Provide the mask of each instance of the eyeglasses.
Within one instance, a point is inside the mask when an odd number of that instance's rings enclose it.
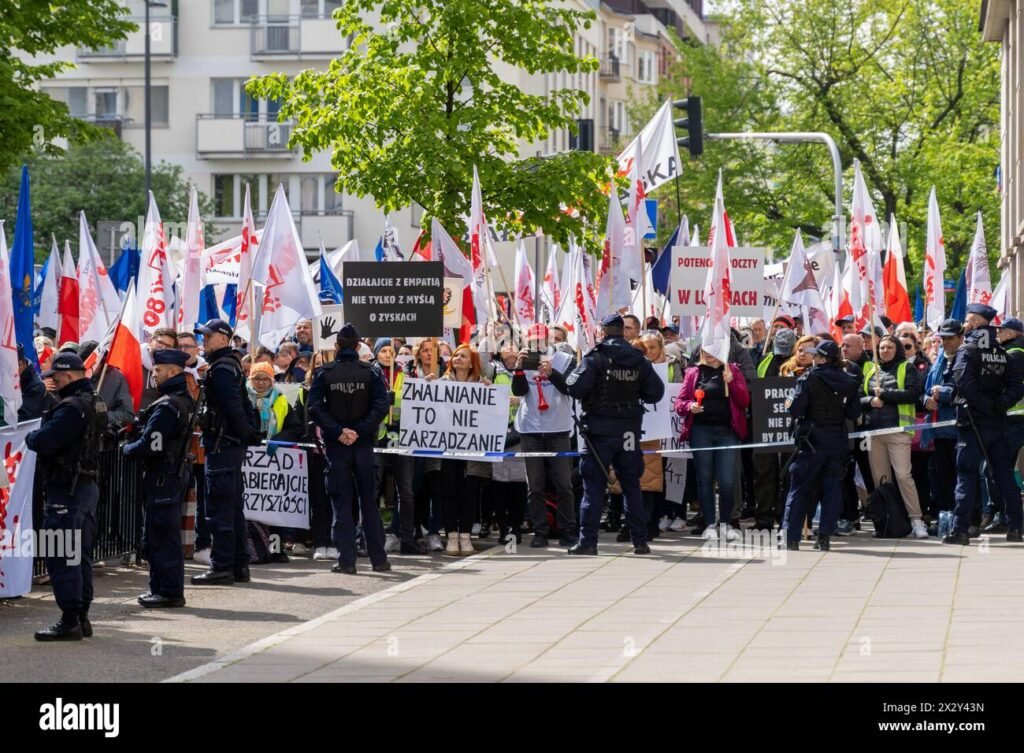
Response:
[[[904,348],[906,351],[910,351],[915,349],[917,347],[911,342],[905,342],[904,344]]]

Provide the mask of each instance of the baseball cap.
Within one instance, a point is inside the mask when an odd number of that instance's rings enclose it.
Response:
[[[233,330],[227,322],[219,319],[210,319],[204,325],[200,325],[195,328],[193,332],[207,336],[216,333],[223,334],[229,338],[233,335]]]
[[[1020,319],[1011,317],[1006,319],[999,325],[997,325],[997,329],[1009,329],[1020,333],[1024,333],[1024,323]]]
[[[77,371],[85,371],[84,364],[77,354],[70,352],[64,352],[59,354],[53,359],[50,369],[42,373],[42,377],[47,378],[52,377],[56,372]]]
[[[792,355],[797,339],[796,334],[792,329],[781,329],[776,332],[773,342],[773,354],[781,356],[788,356]]]
[[[814,354],[831,360],[838,359],[840,355],[840,348],[835,342],[828,340],[824,340],[813,349]]]
[[[953,337],[961,335],[963,331],[963,325],[961,321],[957,319],[949,318],[951,319],[944,320],[939,327],[937,333],[941,337]]]

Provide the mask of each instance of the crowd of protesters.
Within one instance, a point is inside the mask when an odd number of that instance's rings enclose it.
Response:
[[[653,364],[666,363],[672,408],[681,418],[681,440],[697,451],[687,460],[682,499],[667,500],[666,467],[658,440],[642,442],[646,461],[641,483],[650,539],[668,535],[735,539],[742,528],[777,530],[784,519],[787,494],[786,451],[753,453],[746,447],[751,435],[751,388],[756,380],[777,377],[797,379],[811,368],[815,347],[826,341],[836,342],[842,353],[841,366],[861,384],[861,430],[908,428],[875,436],[867,447],[855,441],[843,482],[843,504],[835,535],[848,536],[861,532],[873,489],[886,480],[896,483],[916,538],[938,537],[941,512],[953,510],[956,475],[956,427],[927,428],[928,424],[953,419],[955,408],[949,366],[965,335],[962,324],[949,319],[937,332],[909,323],[857,330],[852,317],[840,318],[828,332],[807,333],[800,318],[782,314],[767,325],[761,319],[734,330],[728,364],[680,338],[679,325],[625,315],[623,336]],[[379,447],[393,446],[400,426],[402,385],[407,379],[444,380],[511,386],[506,452],[553,453],[547,457],[506,457],[497,462],[380,453],[376,455],[377,496],[385,518],[387,553],[466,555],[476,550],[474,539],[521,543],[527,533],[532,547],[545,547],[553,537],[563,547],[576,541],[581,488],[572,405],[565,381],[579,361],[564,328],[537,324],[513,336],[511,328],[498,328],[476,346],[452,344],[438,338],[366,338],[359,346],[360,359],[375,363],[393,399],[378,436]],[[334,561],[338,555],[331,538],[333,512],[323,481],[324,453],[307,408],[312,377],[335,353],[314,350],[312,322],[304,319],[276,350],[235,340],[264,439],[299,444],[309,453],[309,529],[262,530],[262,535],[280,535],[285,550],[272,555],[279,562],[296,555]],[[111,435],[136,417],[125,376],[109,366],[90,376],[108,407]],[[208,368],[195,334],[160,328],[146,346],[152,351],[172,347],[186,352],[193,386]],[[53,385],[22,359],[23,420],[34,418],[55,402]],[[1006,519],[986,484],[981,482],[982,505],[972,521],[970,536],[1006,532]],[[84,359],[98,346],[95,342],[59,343],[45,330],[34,341],[43,371],[58,353],[71,350]],[[602,527],[627,541],[621,492],[612,477]],[[209,565],[210,539],[203,516],[203,489],[199,483],[194,559]],[[1011,317],[996,329],[1004,348],[1024,353],[1024,324]],[[1024,441],[1024,415],[1009,418],[1009,443],[1018,448]],[[159,396],[146,372],[142,409]]]

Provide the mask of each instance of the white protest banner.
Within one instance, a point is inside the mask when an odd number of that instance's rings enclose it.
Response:
[[[25,438],[29,432],[39,427],[40,420],[20,424],[17,428],[6,428],[0,431],[0,446],[3,450],[3,469],[10,484],[0,489],[0,598],[12,598],[27,594],[31,589],[34,557],[36,553],[32,511],[33,485],[37,455],[26,447]],[[63,547],[69,558],[74,559],[74,548],[81,543],[65,538],[56,539],[47,537],[47,549]],[[46,552],[57,555],[60,551]]]
[[[665,390],[663,399],[655,405],[645,405],[645,412],[643,418],[643,441],[670,438],[672,434],[672,401],[682,385],[668,383],[668,362],[659,364],[653,364],[654,371],[665,384]]]
[[[304,449],[277,447],[273,454],[269,454],[266,447],[247,447],[245,462],[242,468],[242,475],[244,491],[244,515],[246,519],[272,526],[305,529],[309,527],[308,465]]]
[[[317,350],[334,351],[338,333],[344,325],[343,304],[322,305],[322,313],[317,319],[316,326]]]
[[[476,453],[503,452],[507,430],[510,399],[510,385],[487,385],[446,380],[430,381],[410,378],[404,382],[401,401],[402,405],[399,447],[405,449],[460,453],[463,458],[497,462],[500,458],[477,457]]]
[[[668,502],[683,503],[688,463],[686,459],[681,457],[666,457],[664,470],[665,478],[665,497]]]
[[[442,302],[443,306],[443,323],[446,328],[458,329],[462,324],[462,308],[464,284],[461,278],[444,277],[443,282]]]
[[[682,316],[703,316],[708,313],[704,293],[707,277],[712,265],[711,251],[708,247],[678,246],[672,249],[673,254],[671,280],[672,314]],[[734,317],[761,317],[763,313],[762,300],[765,288],[764,273],[766,250],[762,248],[737,247],[728,249],[731,262],[731,288],[730,315]]]

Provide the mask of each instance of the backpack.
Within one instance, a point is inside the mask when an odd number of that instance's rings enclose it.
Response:
[[[271,550],[269,533],[269,529],[264,525],[251,521],[246,521],[247,535],[246,548],[250,560],[250,564],[266,564],[271,562]]]
[[[902,498],[897,485],[884,478],[871,495],[868,502],[868,514],[874,525],[874,532],[876,538],[903,538],[909,535],[912,529],[911,523]]]

